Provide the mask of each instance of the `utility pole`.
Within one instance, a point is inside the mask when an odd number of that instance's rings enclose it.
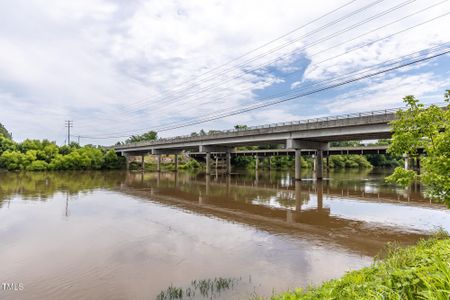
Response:
[[[70,145],[70,128],[73,127],[73,121],[69,120],[66,120],[65,123],[65,128],[66,126],[68,130],[67,133],[67,145]]]

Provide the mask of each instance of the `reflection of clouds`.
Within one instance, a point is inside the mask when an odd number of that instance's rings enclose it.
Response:
[[[368,202],[351,199],[347,199],[330,196],[325,201],[325,205],[331,209],[331,214],[343,218],[363,221],[369,223],[373,222],[382,224],[384,226],[394,226],[403,229],[426,231],[430,231],[438,227],[443,227],[445,230],[450,231],[450,212],[445,209],[440,209],[424,207],[420,207],[404,204],[372,202]]]
[[[194,279],[203,278],[252,276],[252,281],[261,295],[270,295],[273,287],[279,291],[320,281],[338,276],[350,268],[357,268],[370,262],[369,258],[351,254],[339,248],[324,246],[313,240],[306,240],[268,233],[252,227],[159,204],[150,201],[111,192],[95,191],[90,194],[81,196],[76,202],[71,203],[71,214],[69,218],[62,218],[65,198],[58,193],[49,202],[41,202],[32,204],[14,198],[15,208],[7,210],[0,210],[0,226],[7,231],[0,231],[0,239],[19,226],[20,231],[15,231],[15,237],[0,245],[2,272],[5,276],[15,274],[34,287],[33,293],[41,293],[44,285],[40,282],[41,270],[45,270],[45,278],[57,286],[69,281],[78,293],[77,286],[83,286],[89,291],[94,287],[103,289],[108,296],[109,285],[124,288],[114,290],[116,296],[131,297],[124,283],[133,281],[133,289],[155,294],[172,284],[182,286]],[[332,271],[324,265],[333,265]],[[108,278],[104,282],[98,278]]]

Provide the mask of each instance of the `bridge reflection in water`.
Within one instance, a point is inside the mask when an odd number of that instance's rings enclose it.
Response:
[[[340,247],[364,255],[374,256],[381,251],[387,242],[397,242],[403,244],[410,244],[430,234],[431,228],[442,225],[437,219],[434,225],[433,220],[427,219],[427,214],[441,210],[445,214],[442,206],[430,203],[422,197],[418,186],[407,192],[399,191],[380,183],[380,176],[367,175],[361,174],[363,178],[349,179],[343,174],[333,174],[333,179],[321,181],[305,180],[301,182],[295,181],[289,173],[263,172],[230,175],[190,175],[186,173],[130,173],[121,188],[122,192],[167,205],[179,207],[197,214],[206,215],[244,224],[276,234],[289,236],[297,238],[319,240],[325,245]]]

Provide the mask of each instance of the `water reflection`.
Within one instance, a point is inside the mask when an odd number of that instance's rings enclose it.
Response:
[[[161,293],[195,292],[189,284],[194,278],[254,278],[251,282],[243,280],[226,290],[221,288],[212,298],[217,299],[247,298],[254,292],[261,295],[269,295],[276,291],[317,283],[340,275],[345,271],[367,265],[388,241],[410,244],[427,235],[438,225],[450,231],[450,215],[443,205],[432,204],[421,196],[420,186],[406,191],[384,184],[382,171],[329,172],[326,179],[318,182],[311,180],[295,181],[289,172],[261,171],[257,173],[245,172],[229,176],[182,173],[63,172],[59,173],[0,173],[0,262],[3,277],[25,284],[23,294],[0,294],[0,298],[13,299],[42,298],[48,299],[111,298],[154,298]]]
[[[382,183],[382,174],[357,173],[357,179],[341,173],[336,173],[332,179],[321,181],[294,181],[289,173],[282,174],[270,172],[264,174],[246,174],[235,176],[214,176],[179,174],[129,174],[126,187],[121,191],[145,198],[151,194],[151,200],[170,205],[176,205],[200,214],[211,215],[225,219],[244,223],[277,234],[286,234],[304,238],[319,239],[328,244],[333,244],[364,255],[375,255],[389,240],[405,244],[410,244],[427,235],[438,227],[450,230],[449,214],[442,205],[430,204],[417,190],[406,194]],[[184,178],[181,186],[176,185],[180,176]],[[158,177],[156,185],[154,177]]]

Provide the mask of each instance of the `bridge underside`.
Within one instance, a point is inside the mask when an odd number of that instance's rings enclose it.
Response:
[[[334,154],[360,154],[385,152],[385,149],[329,149],[329,142],[337,141],[383,139],[391,136],[389,123],[396,116],[392,113],[385,113],[377,115],[372,113],[344,118],[328,118],[317,120],[313,122],[293,122],[276,126],[267,125],[249,129],[221,132],[202,136],[184,137],[169,139],[163,139],[151,142],[126,145],[115,147],[116,151],[125,156],[143,156],[149,154],[159,155],[158,162],[158,170],[160,170],[161,154],[177,154],[183,151],[188,152],[197,157],[204,156],[206,164],[206,173],[210,174],[211,158],[212,154],[217,157],[224,157],[227,172],[231,171],[231,157],[241,155],[252,155],[256,157],[256,168],[258,164],[258,156],[291,155],[295,157],[295,178],[300,180],[301,158],[302,154],[315,156],[316,179],[322,179],[322,157]],[[246,146],[262,146],[277,145],[276,149],[257,151],[237,152],[236,148]]]

